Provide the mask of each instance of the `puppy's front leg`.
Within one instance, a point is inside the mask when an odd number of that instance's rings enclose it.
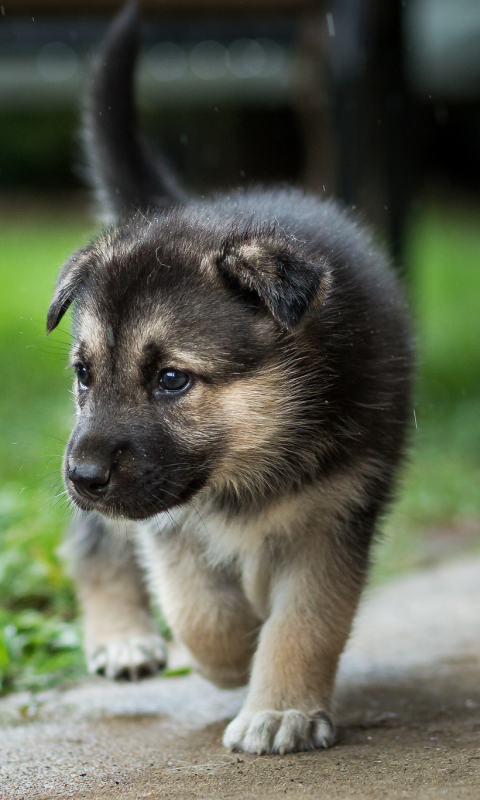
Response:
[[[331,699],[338,661],[350,630],[362,583],[361,577],[353,574],[347,559],[334,552],[333,542],[327,542],[317,549],[321,552],[313,553],[311,544],[302,553],[283,565],[272,577],[271,612],[263,626],[254,660],[248,697],[240,713],[228,726],[224,735],[224,743],[228,748],[253,753],[281,753],[327,747],[334,742],[334,728],[330,715]]]
[[[166,664],[166,651],[152,615],[144,578],[137,562],[132,541],[132,531],[127,532],[125,524],[109,521],[95,514],[80,517],[70,530],[65,549],[77,584],[78,592],[84,615],[84,645],[89,672],[105,674],[108,678],[126,678],[135,679],[145,674],[156,672]]]

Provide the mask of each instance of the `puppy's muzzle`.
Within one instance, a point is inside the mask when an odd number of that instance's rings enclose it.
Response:
[[[92,501],[96,501],[102,498],[107,493],[110,482],[111,470],[99,462],[82,460],[78,462],[74,460],[69,460],[68,471],[68,477],[74,486],[76,492],[81,496]]]
[[[104,423],[101,431],[99,422],[94,429],[91,425],[86,431],[77,426],[74,430],[68,445],[64,465],[64,479],[71,499],[84,511],[97,511],[108,516],[132,519],[146,519],[186,500],[203,485],[205,472],[192,470],[187,462],[182,462],[181,453],[165,446],[165,440],[148,438],[142,430],[143,438],[138,435],[138,427],[133,426],[136,439],[125,431],[126,425],[119,425],[112,433],[108,429],[108,424]]]

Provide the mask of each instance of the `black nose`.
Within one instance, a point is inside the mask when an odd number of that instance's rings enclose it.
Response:
[[[106,491],[108,487],[110,479],[110,470],[100,463],[82,461],[78,463],[70,463],[68,471],[68,476],[74,485],[76,490],[79,494],[92,500],[98,500]]]

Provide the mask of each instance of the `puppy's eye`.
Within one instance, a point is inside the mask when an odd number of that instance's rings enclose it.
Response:
[[[79,363],[74,366],[77,378],[79,382],[80,388],[87,389],[90,382],[90,374],[88,369],[83,364]]]
[[[162,370],[159,376],[158,389],[161,392],[179,392],[186,389],[190,383],[190,378],[188,374],[180,370],[172,368],[167,368]]]

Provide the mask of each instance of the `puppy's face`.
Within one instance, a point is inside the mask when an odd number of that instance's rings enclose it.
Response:
[[[236,277],[246,259],[259,259],[258,239],[227,244],[208,238],[199,245],[199,235],[162,235],[146,227],[140,236],[137,229],[115,231],[74,256],[63,270],[49,314],[49,330],[56,324],[72,300],[76,301],[71,362],[76,374],[77,419],[64,458],[64,478],[73,501],[84,510],[96,510],[108,516],[144,519],[187,501],[200,490],[236,486],[251,473],[259,454],[268,460],[278,446],[287,405],[293,401],[291,366],[285,361],[285,347],[291,347],[292,335],[270,309],[251,280],[243,283]],[[273,270],[284,269],[274,259]]]

